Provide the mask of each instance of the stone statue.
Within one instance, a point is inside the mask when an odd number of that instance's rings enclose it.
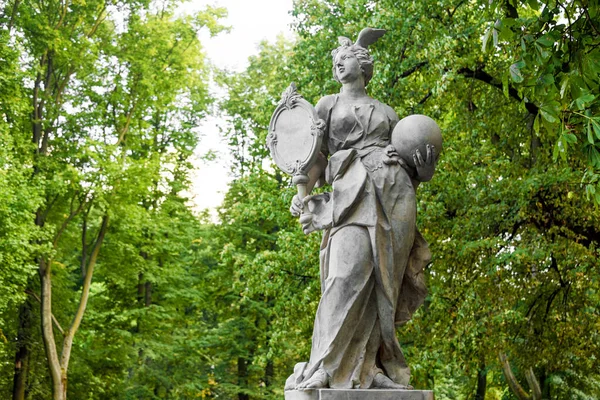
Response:
[[[303,153],[303,158],[310,161],[303,164],[301,183],[305,185],[294,198],[290,210],[294,216],[299,216],[305,234],[318,230],[324,230],[320,258],[322,295],[315,319],[310,360],[296,365],[286,384],[285,390],[334,389],[409,389],[410,371],[395,333],[396,326],[407,322],[424,300],[426,293],[423,270],[431,258],[427,243],[416,229],[416,189],[419,183],[432,179],[442,143],[440,131],[434,121],[424,116],[411,116],[400,121],[392,108],[368,96],[365,89],[373,74],[373,60],[367,48],[385,34],[384,30],[367,28],[360,32],[356,44],[344,37],[339,38],[339,47],[332,51],[334,78],[343,85],[340,93],[323,97],[316,105],[316,115],[308,142],[320,145],[320,151]],[[306,196],[313,188],[326,182],[333,188],[329,193]],[[273,151],[276,142],[274,128],[279,118],[274,116],[270,130],[269,145]]]

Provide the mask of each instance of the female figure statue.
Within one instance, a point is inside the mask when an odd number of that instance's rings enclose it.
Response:
[[[395,334],[395,325],[407,322],[423,301],[426,293],[422,272],[430,257],[427,244],[416,230],[416,212],[415,189],[419,182],[431,179],[435,168],[436,150],[433,145],[427,145],[427,155],[416,151],[412,154],[415,168],[409,167],[390,144],[391,133],[399,119],[392,108],[368,96],[365,89],[373,73],[373,61],[366,47],[381,37],[385,31],[366,28],[360,34],[356,44],[341,36],[339,48],[333,51],[333,76],[343,85],[340,94],[324,96],[316,106],[317,114],[327,125],[320,158],[309,174],[309,192],[318,180],[325,179],[332,187],[332,192],[293,200],[290,212],[299,217],[305,233],[324,229],[320,256],[322,295],[315,319],[310,362],[296,365],[294,373],[286,383],[286,390],[320,388],[387,388],[402,389],[408,387],[410,372]]]

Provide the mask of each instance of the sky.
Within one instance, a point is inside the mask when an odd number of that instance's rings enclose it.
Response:
[[[220,6],[228,9],[228,17],[221,22],[232,30],[212,38],[205,32],[200,38],[209,59],[217,67],[239,72],[245,69],[248,57],[258,53],[258,44],[264,40],[274,41],[279,33],[292,37],[290,26],[292,19],[288,12],[292,9],[292,0],[193,0],[183,9],[187,12],[201,9],[208,5]],[[225,122],[214,117],[208,117],[200,128],[202,138],[194,161],[195,169],[192,177],[191,202],[195,210],[212,209],[211,214],[215,217],[214,208],[221,204],[229,182],[230,158],[225,144],[219,134],[219,126]],[[206,162],[200,159],[209,149],[218,153],[216,161]],[[213,86],[213,93],[219,95],[217,88]]]

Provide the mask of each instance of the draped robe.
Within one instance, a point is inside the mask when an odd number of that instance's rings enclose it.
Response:
[[[324,97],[316,106],[319,117],[326,121],[327,130],[322,153],[330,155],[324,178],[332,187],[331,193],[316,195],[307,204],[318,224],[328,227],[324,231],[320,257],[322,295],[315,319],[310,360],[297,365],[291,379],[296,385],[310,379],[317,370],[322,369],[328,374],[330,388],[370,388],[376,373],[383,373],[398,384],[409,385],[410,372],[395,333],[395,326],[409,320],[416,309],[423,303],[426,293],[422,270],[431,258],[427,244],[416,229],[416,209],[415,190],[407,166],[387,153],[391,133],[399,118],[390,107],[375,100],[354,104],[341,104],[337,95]]]

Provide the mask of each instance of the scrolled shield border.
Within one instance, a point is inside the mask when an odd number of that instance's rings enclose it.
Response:
[[[321,146],[325,128],[325,122],[319,118],[315,108],[298,93],[295,84],[291,83],[289,87],[283,92],[282,97],[271,118],[267,138],[267,145],[277,166],[286,173],[293,176],[306,175],[316,160]],[[277,139],[276,124],[280,116],[283,111],[293,109],[299,107],[305,111],[311,122],[310,132],[313,137],[312,145],[307,159],[303,160],[298,159],[290,163],[280,157],[277,151]]]

